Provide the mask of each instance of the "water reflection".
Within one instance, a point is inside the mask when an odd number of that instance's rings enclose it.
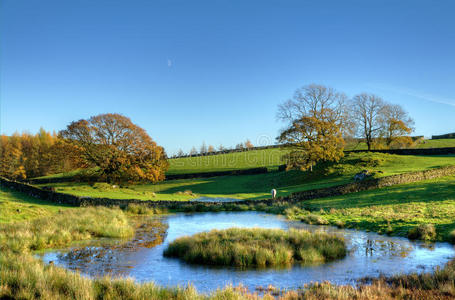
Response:
[[[111,274],[116,275],[127,275],[127,271],[134,267],[134,258],[140,249],[152,248],[163,243],[166,236],[167,228],[167,224],[158,219],[152,219],[148,218],[136,218],[132,221],[136,228],[134,239],[126,240],[104,240],[94,241],[91,246],[86,246],[72,247],[69,251],[56,253],[57,261],[64,264],[70,269],[80,271],[95,276]]]
[[[201,291],[207,291],[230,284],[242,284],[252,290],[259,286],[267,286],[271,284],[281,289],[296,289],[312,281],[329,281],[339,284],[354,284],[358,278],[401,273],[429,271],[435,267],[444,265],[455,253],[451,245],[444,243],[436,243],[430,247],[420,242],[412,242],[404,238],[383,236],[375,233],[345,229],[328,226],[309,225],[298,222],[290,222],[278,216],[255,212],[224,212],[216,213],[178,214],[156,219],[156,226],[145,226],[142,231],[146,236],[137,235],[133,241],[118,243],[116,247],[99,245],[95,247],[80,247],[76,250],[46,253],[42,256],[45,262],[53,261],[57,264],[92,276],[108,274],[130,276],[141,282],[152,281],[165,286],[185,285],[191,282]],[[279,269],[251,269],[243,270],[230,267],[211,267],[186,264],[175,258],[165,258],[162,254],[168,243],[178,237],[214,229],[225,229],[230,227],[293,228],[302,228],[313,232],[320,231],[336,234],[345,238],[349,253],[344,259],[320,265],[308,266],[295,265],[291,267]]]

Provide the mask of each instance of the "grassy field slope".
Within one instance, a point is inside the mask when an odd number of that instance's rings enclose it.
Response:
[[[237,170],[261,167],[266,167],[270,170],[276,170],[278,166],[284,164],[282,157],[287,151],[277,148],[272,149],[254,150],[249,151],[232,153],[193,157],[169,159],[170,167],[167,173],[168,175],[175,174],[181,174]],[[413,148],[430,148],[455,147],[455,139],[440,139],[438,140],[423,140],[416,144]],[[37,178],[52,178],[71,177],[78,174],[80,170],[75,170],[70,172],[47,175]],[[346,145],[345,150],[367,150],[366,143],[350,143]]]
[[[455,147],[455,139],[436,139],[432,140],[424,140],[419,143],[416,146],[416,148],[438,148]]]
[[[262,199],[270,197],[270,190],[275,187],[278,191],[278,195],[283,196],[294,192],[343,184],[352,181],[353,175],[364,169],[371,171],[375,177],[379,177],[435,168],[450,165],[455,165],[455,156],[406,156],[375,153],[351,153],[336,164],[321,164],[312,172],[291,171],[287,172],[271,172],[266,174],[218,177],[167,181],[156,184],[142,184],[126,186],[119,188],[113,188],[106,184],[99,183],[92,185],[85,183],[76,183],[70,182],[66,183],[44,184],[40,186],[54,186],[57,191],[82,196],[115,198],[120,199],[129,199],[134,198],[144,200],[186,200],[200,196],[211,197],[224,197],[242,199]]]
[[[69,207],[49,202],[43,201],[9,189],[0,186],[0,223],[5,223],[10,222],[27,220],[51,215],[61,210],[69,209]]]
[[[193,173],[206,172],[223,171],[245,169],[260,167],[266,167],[270,169],[276,169],[279,165],[283,164],[282,157],[287,151],[277,148],[270,149],[256,150],[232,153],[215,155],[169,159],[170,166],[168,174],[174,174]]]

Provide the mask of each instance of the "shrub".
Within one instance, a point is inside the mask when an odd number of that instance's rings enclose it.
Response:
[[[449,241],[453,244],[455,244],[455,230],[452,230],[449,234]]]
[[[114,190],[113,185],[103,182],[98,182],[93,184],[93,188],[96,189],[103,191],[112,190],[113,188]]]
[[[419,239],[423,240],[428,241],[434,240],[436,237],[436,230],[433,224],[423,224],[409,230],[408,233],[408,238],[411,239]]]
[[[377,153],[374,154],[372,153],[368,154],[366,154],[359,159],[359,164],[364,167],[377,167],[383,165],[387,160],[387,154],[383,154]]]
[[[136,204],[128,204],[128,205],[125,210],[129,213],[135,215],[150,215],[166,213],[166,209],[161,208],[157,207],[147,207],[146,205]]]
[[[327,225],[330,223],[323,217],[318,215],[312,214],[302,215],[301,220],[302,222],[313,225]]]
[[[345,227],[345,223],[343,221],[339,220],[338,219],[335,223],[335,225],[339,228],[343,228]]]

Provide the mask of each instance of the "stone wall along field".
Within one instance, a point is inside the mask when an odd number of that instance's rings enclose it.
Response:
[[[241,200],[227,203],[226,205],[239,204],[255,204],[262,203],[270,205],[279,202],[294,203],[307,200],[341,195],[380,188],[396,185],[443,177],[455,174],[455,166],[449,166],[440,168],[395,175],[379,178],[367,179],[362,181],[349,183],[331,187],[292,193],[291,195],[274,199],[258,200]],[[196,205],[200,204],[209,205],[225,205],[219,202],[193,201],[189,202],[173,201],[151,200],[121,199],[81,197],[63,193],[42,189],[29,184],[13,181],[0,177],[0,184],[11,189],[24,193],[33,197],[61,204],[65,204],[75,206],[114,206],[125,207],[129,204],[140,204],[150,206],[158,206],[176,208],[182,205]]]

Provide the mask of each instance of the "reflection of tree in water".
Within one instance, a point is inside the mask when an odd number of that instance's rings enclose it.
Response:
[[[65,263],[70,269],[82,271],[91,275],[103,275],[115,271],[116,274],[121,274],[133,267],[128,263],[129,254],[133,254],[144,248],[152,248],[162,243],[166,236],[168,225],[161,222],[161,220],[141,217],[131,219],[135,228],[135,236],[129,240],[118,240],[114,242],[106,242],[100,245],[72,248],[69,252],[63,253],[58,256],[60,262]]]
[[[413,248],[411,245],[406,245],[397,243],[393,241],[387,240],[379,240],[367,239],[364,244],[365,256],[372,256],[376,254],[381,256],[385,255],[394,256],[407,257]]]

